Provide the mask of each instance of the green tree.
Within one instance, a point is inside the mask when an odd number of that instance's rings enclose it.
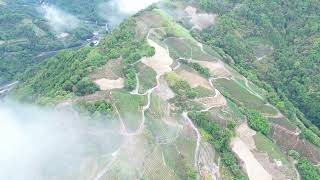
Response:
[[[299,160],[300,159],[300,155],[299,152],[298,152],[294,150],[289,150],[288,153],[289,156],[296,160]]]
[[[91,94],[99,90],[99,87],[88,78],[85,78],[83,79],[76,84],[76,92],[75,90],[76,95],[81,96]]]
[[[262,116],[259,112],[251,110],[248,110],[246,113],[246,114],[248,121],[249,126],[253,129],[262,133],[266,135],[268,134],[270,130],[270,126],[268,120]]]
[[[320,174],[320,172],[318,168],[314,166],[311,162],[305,159],[300,159],[297,165],[297,166],[299,173],[302,179],[303,180],[319,180]]]
[[[200,4],[201,8],[205,9],[206,10],[212,10],[213,6],[213,0],[200,0]]]

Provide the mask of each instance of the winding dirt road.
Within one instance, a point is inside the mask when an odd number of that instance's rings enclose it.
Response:
[[[197,137],[197,141],[195,150],[194,161],[194,168],[195,166],[198,170],[198,160],[199,150],[201,138],[201,135],[199,131],[193,123],[191,119],[189,118],[187,114],[188,114],[187,112],[183,112],[182,117],[183,115],[183,118],[187,121],[190,126],[196,133]]]

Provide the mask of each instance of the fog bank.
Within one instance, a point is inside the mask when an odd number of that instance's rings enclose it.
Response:
[[[99,4],[98,7],[99,15],[110,23],[111,26],[115,26],[122,22],[123,19],[138,12],[154,3],[161,1],[159,0],[111,0],[111,1]]]
[[[53,5],[42,4],[38,9],[43,16],[48,22],[48,23],[53,31],[57,33],[60,33],[73,30],[79,26],[80,20],[76,17],[63,11],[57,7]]]
[[[109,129],[118,129],[115,127],[109,127],[102,125],[97,126],[88,124],[71,111],[61,111],[14,103],[0,103],[0,179],[16,180],[53,179],[76,179],[80,176],[84,176],[88,173],[94,173],[86,163],[89,160],[95,163],[95,158],[112,152],[117,149],[122,140],[120,136],[108,133]],[[84,168],[88,172],[84,172],[80,168]]]

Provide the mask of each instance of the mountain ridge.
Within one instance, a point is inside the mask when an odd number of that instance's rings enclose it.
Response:
[[[22,100],[40,104],[64,107],[75,106],[85,111],[89,111],[91,117],[106,121],[105,115],[111,115],[120,124],[114,133],[124,137],[124,141],[117,150],[108,155],[108,161],[94,171],[94,179],[138,178],[143,179],[195,179],[199,177],[217,179],[261,179],[260,171],[266,179],[301,179],[296,173],[298,169],[302,179],[319,178],[319,171],[310,161],[318,164],[320,160],[320,151],[316,140],[301,136],[302,131],[308,131],[316,139],[320,138],[309,129],[301,127],[268,102],[268,92],[249,81],[225,62],[236,61],[220,48],[212,48],[198,41],[200,37],[196,35],[207,27],[214,26],[217,21],[205,21],[217,15],[202,11],[196,3],[194,7],[187,3],[178,1],[161,4],[159,9],[154,5],[127,19],[109,35],[104,38],[97,47],[85,47],[75,51],[64,51],[42,63],[24,74],[12,95]],[[183,12],[181,19],[166,13],[170,9],[172,14]],[[192,35],[185,27],[197,30]],[[120,79],[117,85],[108,85]],[[103,85],[108,88],[101,90]],[[161,10],[164,6],[169,9]],[[90,165],[85,166],[90,169]]]

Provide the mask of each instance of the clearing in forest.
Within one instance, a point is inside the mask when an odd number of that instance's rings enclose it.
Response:
[[[191,72],[187,70],[183,69],[179,70],[178,69],[177,73],[182,79],[186,81],[190,84],[192,88],[195,88],[199,86],[209,89],[213,89],[212,88],[208,80],[208,79],[205,78],[201,76],[197,73],[195,72]]]
[[[170,66],[173,62],[172,58],[169,55],[169,54],[168,50],[157,44],[157,43],[150,39],[147,39],[148,42],[151,47],[155,48],[155,55],[151,57],[146,57],[142,58],[141,62],[142,62],[153,69],[157,74],[158,75],[162,75],[166,73],[167,72],[171,72],[172,70]],[[149,33],[152,31],[151,29]]]
[[[105,91],[115,89],[120,89],[124,87],[124,79],[122,78],[120,78],[116,80],[112,80],[103,78],[104,79],[99,79],[95,81],[94,82],[99,86],[100,90]]]

